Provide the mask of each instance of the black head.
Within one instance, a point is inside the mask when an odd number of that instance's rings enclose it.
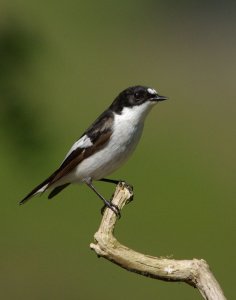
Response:
[[[144,103],[148,101],[148,102],[153,103],[165,100],[167,99],[167,97],[159,95],[154,89],[148,87],[142,86],[134,86],[126,89],[120,93],[111,105],[110,107],[113,111],[120,114],[124,107],[130,107],[142,105]]]

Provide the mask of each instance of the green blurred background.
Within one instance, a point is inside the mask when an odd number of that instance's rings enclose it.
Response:
[[[33,199],[27,204],[20,207],[18,201],[59,165],[72,144],[95,118],[100,113],[107,107],[119,92],[130,85],[141,84],[151,86],[171,99],[158,105],[149,116],[141,143],[130,161],[111,177],[125,179],[135,186],[135,201],[125,209],[116,229],[116,236],[123,244],[150,255],[169,256],[180,259],[202,258],[206,259],[229,299],[235,299],[235,196],[236,110],[235,99],[236,51],[235,2],[225,1],[65,1],[21,1],[15,0],[0,3],[0,126],[1,141],[0,154],[1,198],[0,239],[0,299],[131,299],[200,299],[198,292],[185,284],[166,283],[142,277],[124,270],[98,257],[88,249],[101,219],[100,211],[101,203],[87,187],[72,186],[49,202],[45,196]],[[113,186],[97,182],[98,189],[108,198],[113,192]]]

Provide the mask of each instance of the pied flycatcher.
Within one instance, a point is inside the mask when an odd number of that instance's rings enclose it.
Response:
[[[145,119],[152,107],[160,101],[166,100],[167,98],[158,94],[153,88],[142,86],[134,86],[126,89],[119,94],[107,110],[104,111],[76,142],[72,146],[59,168],[45,180],[31,191],[19,204],[23,204],[32,197],[45,191],[50,189],[49,199],[55,196],[71,183],[85,183],[101,198],[105,205],[111,209],[119,216],[119,211],[117,207],[105,199],[95,188],[92,182],[95,180],[114,183],[116,184],[120,181],[104,178],[119,168],[130,156],[136,147],[140,139],[143,129]]]

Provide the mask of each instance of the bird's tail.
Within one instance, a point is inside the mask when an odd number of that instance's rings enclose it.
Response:
[[[55,171],[54,173],[41,183],[37,186],[29,193],[19,202],[20,205],[24,204],[24,203],[34,196],[38,194],[40,194],[47,190],[47,189],[51,184],[57,173]]]

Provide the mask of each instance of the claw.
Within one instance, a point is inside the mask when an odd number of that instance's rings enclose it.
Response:
[[[101,210],[102,216],[104,213],[104,212],[107,207],[111,209],[116,215],[119,219],[121,218],[121,214],[119,209],[118,206],[108,201],[107,200]]]

